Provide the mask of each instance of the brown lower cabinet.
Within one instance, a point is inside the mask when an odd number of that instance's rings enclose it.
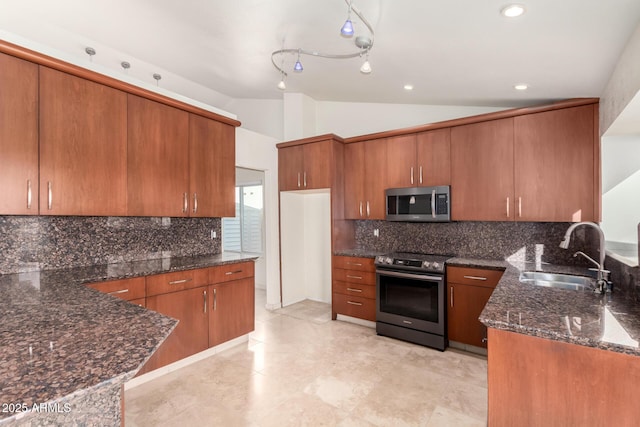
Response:
[[[209,289],[211,301],[208,334],[209,346],[214,346],[225,342],[253,331],[255,316],[255,302],[254,277],[211,285]]]
[[[640,364],[637,357],[616,352],[561,342],[490,328],[489,333],[488,364],[488,426],[636,426],[640,417],[640,407],[637,403],[637,392],[640,381]]]
[[[371,321],[375,321],[376,309],[376,288],[374,260],[370,258],[339,256],[333,256],[332,299],[332,314],[333,320],[339,314]]]
[[[487,329],[478,319],[483,309],[490,297],[503,272],[498,270],[492,270],[458,267],[447,267],[447,322],[448,340],[460,343],[487,348]]]

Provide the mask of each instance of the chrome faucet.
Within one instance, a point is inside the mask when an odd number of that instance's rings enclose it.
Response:
[[[605,250],[605,239],[603,231],[596,223],[590,222],[579,222],[573,224],[568,228],[562,241],[559,246],[564,249],[568,249],[570,241],[571,235],[576,228],[583,225],[592,227],[598,231],[600,242],[600,254],[599,263],[581,251],[574,252],[573,256],[581,255],[594,264],[597,268],[597,286],[596,291],[597,293],[610,292],[609,271],[604,269],[604,264],[606,255]]]

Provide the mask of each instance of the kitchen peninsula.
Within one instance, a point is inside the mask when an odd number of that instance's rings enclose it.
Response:
[[[93,425],[119,425],[121,421],[122,384],[133,377],[177,325],[176,320],[86,287],[85,283],[136,277],[238,263],[255,259],[244,255],[226,253],[209,256],[171,258],[59,270],[0,275],[0,296],[3,306],[0,316],[3,331],[0,343],[3,353],[0,369],[0,382],[2,393],[0,423],[44,423],[62,425],[73,423]]]

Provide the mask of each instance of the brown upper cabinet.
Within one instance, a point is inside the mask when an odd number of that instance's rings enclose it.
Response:
[[[513,118],[506,118],[454,127],[451,131],[451,219],[458,221],[468,220],[477,221],[508,221],[514,218],[513,206],[514,178],[513,153]]]
[[[597,104],[589,104],[455,127],[451,131],[452,220],[577,222],[575,221],[596,221],[599,214],[596,206],[598,199],[596,181],[599,160],[595,135]]]
[[[386,173],[387,153],[387,139],[375,139],[377,140],[364,141],[346,144],[344,151],[344,183],[345,219],[385,219],[385,196],[384,192],[387,187]]]
[[[124,92],[81,78],[41,66],[40,73],[40,215],[72,215],[125,216],[127,211],[127,96]]]
[[[128,214],[134,216],[168,216],[175,217],[188,216],[189,208],[189,153],[188,149],[189,127],[189,113],[169,106],[134,95],[128,95]]]
[[[597,208],[594,203],[595,181],[596,160],[594,134],[595,121],[597,105],[588,105],[521,116],[514,118],[515,143],[514,147],[515,179],[514,207],[516,219],[524,221],[541,221],[564,222],[595,221]]]
[[[333,169],[331,165],[333,161],[332,140],[322,141],[280,148],[278,152],[279,178],[279,190],[284,191],[329,188],[332,186],[332,178]]]
[[[450,185],[450,128],[444,128],[430,131],[387,138],[387,153],[386,170],[387,188],[425,186]]]
[[[235,127],[193,114],[189,114],[189,136],[190,206],[190,217],[235,217]]]
[[[0,214],[21,215],[38,214],[38,65],[4,54],[0,53],[0,186],[2,193],[0,200]]]

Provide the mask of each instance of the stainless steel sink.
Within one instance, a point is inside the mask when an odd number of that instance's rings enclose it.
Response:
[[[588,277],[564,274],[537,272],[525,271],[520,274],[519,281],[539,286],[550,287],[573,290],[585,290],[589,291],[595,289],[595,279]]]

